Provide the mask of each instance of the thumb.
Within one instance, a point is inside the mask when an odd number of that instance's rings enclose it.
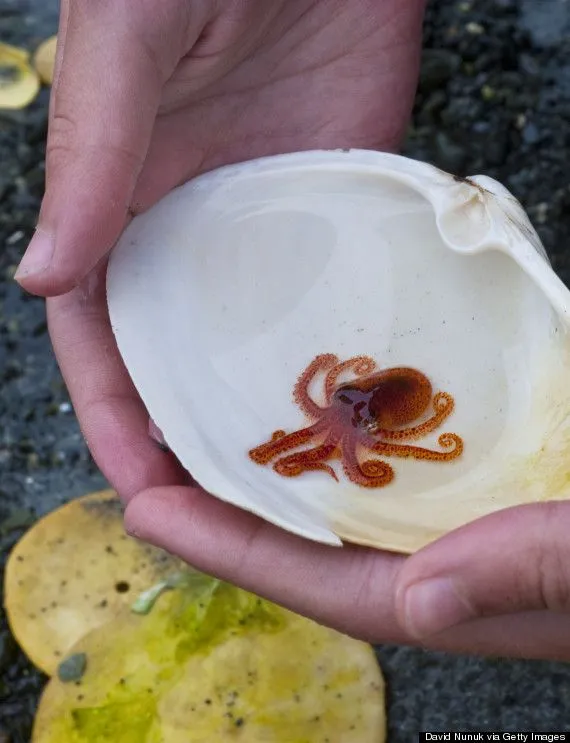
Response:
[[[399,574],[396,590],[396,603],[399,620],[414,638],[424,638],[476,618],[537,610],[570,611],[570,544],[567,539],[570,523],[570,503],[551,502],[521,506],[494,513],[447,535],[409,558]]]
[[[46,166],[46,189],[36,232],[17,271],[16,278],[27,291],[48,297],[65,293],[77,285],[112,247],[126,223],[133,190],[147,152],[159,103],[163,80],[171,71],[159,52],[155,53],[144,33],[144,12],[129,18],[128,3],[94,3],[89,0],[63,0],[61,14],[56,84],[52,92]],[[173,44],[161,42],[169,53]]]

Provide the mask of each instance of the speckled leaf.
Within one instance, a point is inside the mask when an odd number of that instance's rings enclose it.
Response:
[[[80,685],[65,684],[53,677],[43,696],[34,727],[33,743],[93,743],[109,739],[117,743],[200,743],[236,740],[253,743],[381,743],[386,739],[383,679],[371,647],[307,620],[230,585],[191,573],[185,586],[162,596],[152,611],[144,616],[124,612],[109,624],[90,633],[75,646],[73,653],[85,653],[89,661]]]
[[[23,49],[6,44],[0,42],[0,109],[20,109],[25,107],[34,100],[40,90],[40,82],[38,76],[29,63],[29,54]]]
[[[33,64],[41,80],[47,85],[51,85],[53,81],[54,68],[57,45],[57,36],[52,36],[40,44],[35,53],[33,59]]]
[[[49,514],[28,531],[14,548],[8,560],[5,576],[5,605],[12,631],[28,656],[42,670],[51,676],[75,642],[92,629],[109,621],[120,608],[131,605],[140,592],[179,569],[181,563],[162,551],[144,544],[126,535],[123,526],[121,505],[114,491],[101,491],[75,500]]]

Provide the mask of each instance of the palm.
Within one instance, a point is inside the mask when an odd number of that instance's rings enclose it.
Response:
[[[200,172],[231,162],[301,149],[353,146],[392,150],[399,142],[412,102],[415,85],[418,50],[415,36],[404,37],[401,14],[390,17],[391,3],[374,3],[364,0],[343,4],[329,0],[298,0],[268,15],[260,30],[245,14],[234,21],[228,38],[209,40],[207,49],[199,44],[181,61],[165,87],[149,153],[134,196],[134,211],[148,207],[175,186]],[[235,46],[242,50],[236,61]],[[231,59],[236,65],[228,72]]]
[[[254,0],[224,23],[219,22],[207,36],[169,64],[149,138],[149,145],[130,199],[130,214],[147,209],[171,189],[200,172],[227,163],[263,155],[309,148],[352,146],[394,148],[404,129],[414,93],[420,19],[410,11],[396,13],[394,4],[357,0],[344,4],[334,0],[296,0],[268,5]],[[103,472],[125,498],[149,486],[179,482],[183,478],[175,463],[148,441],[148,418],[116,351],[105,304],[103,262],[87,281],[88,294],[83,287],[47,301],[52,341],[90,448]],[[104,239],[113,242],[124,225],[124,217],[117,213],[105,221],[101,215],[108,209],[110,190],[127,181],[120,170],[121,160],[133,160],[129,147],[113,151],[113,179],[97,201],[89,191],[91,225],[85,210],[69,217],[68,230],[75,228],[74,241],[103,231]],[[52,123],[51,146],[56,149],[59,119],[69,119],[75,112],[63,110]],[[265,9],[260,23],[252,22],[261,7]],[[66,104],[56,100],[54,111]]]

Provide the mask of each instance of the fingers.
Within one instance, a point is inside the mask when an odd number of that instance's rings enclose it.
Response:
[[[149,4],[141,3],[136,19],[128,15],[124,2],[88,2],[84,0],[68,0],[62,7],[60,44],[56,73],[56,83],[52,93],[47,151],[47,183],[37,231],[20,265],[16,278],[28,291],[47,296],[63,294],[78,284],[112,247],[125,223],[133,190],[147,151],[164,81],[177,61],[170,43],[160,42],[172,57],[150,48],[142,30],[146,19],[139,17],[149,10]],[[150,16],[147,21],[154,27],[157,21]]]
[[[81,285],[65,296],[49,299],[47,305],[49,328],[54,348],[85,437],[96,462],[124,500],[128,500],[136,492],[155,485],[182,483],[188,480],[171,453],[165,452],[149,433],[149,417],[124,367],[116,346],[108,318],[105,295],[105,269],[103,265]]]
[[[288,533],[244,511],[228,505],[196,488],[171,487],[149,490],[134,497],[127,507],[125,517],[126,528],[131,534],[174,553],[196,568],[245,588],[298,612],[353,635],[372,641],[381,631],[384,641],[403,641],[404,634],[396,619],[391,599],[394,579],[404,557],[384,554],[381,561],[373,550],[348,546],[341,548],[320,545]]]
[[[126,528],[131,534],[177,555],[196,568],[258,594],[301,614],[353,636],[374,643],[421,644],[401,621],[397,587],[401,585],[415,559],[351,546],[338,548],[320,545],[285,532],[250,514],[226,504],[196,488],[171,487],[153,489],[136,495],[128,504],[125,515]],[[478,618],[431,636],[423,644],[431,649],[473,655],[570,660],[570,616],[546,611],[523,611],[515,614]]]
[[[425,638],[422,644],[430,649],[478,656],[563,661],[570,661],[570,616],[546,611],[529,611],[512,614],[482,618],[464,623],[436,635]],[[417,643],[418,639],[409,636],[411,643]]]
[[[570,503],[551,502],[518,507],[493,514],[447,535],[410,558],[399,576],[397,587],[397,610],[403,625],[416,638],[430,637],[448,628],[478,618],[532,611],[566,612],[570,610],[570,547],[567,536],[570,523]]]

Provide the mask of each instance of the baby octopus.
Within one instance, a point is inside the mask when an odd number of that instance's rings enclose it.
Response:
[[[295,477],[307,471],[324,471],[338,481],[336,473],[328,461],[340,457],[345,475],[354,483],[369,488],[383,487],[394,479],[394,469],[381,459],[363,459],[357,455],[364,452],[386,457],[393,456],[443,462],[456,459],[463,452],[463,440],[454,433],[442,433],[437,440],[443,452],[399,442],[416,440],[437,429],[453,410],[455,402],[449,393],[439,392],[434,395],[429,379],[420,371],[406,367],[390,368],[372,373],[376,367],[375,360],[366,356],[357,356],[342,362],[334,354],[323,354],[316,357],[299,377],[294,388],[293,399],[312,424],[289,434],[282,430],[275,431],[269,441],[251,450],[248,455],[256,464],[265,465],[279,456],[272,468],[283,477]],[[310,394],[309,387],[319,373],[324,373],[324,407],[317,403]],[[339,384],[340,375],[351,371],[357,378]],[[288,451],[300,448],[309,443],[315,444],[312,448],[284,455]],[[431,416],[418,423],[428,412],[431,403]]]

